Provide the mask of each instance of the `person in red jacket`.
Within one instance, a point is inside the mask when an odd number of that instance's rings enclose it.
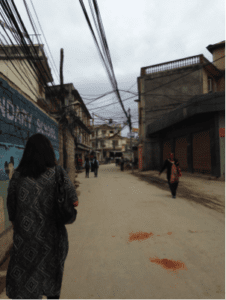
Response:
[[[181,177],[181,172],[179,167],[179,163],[177,159],[175,158],[174,160],[174,154],[170,152],[169,159],[165,160],[164,164],[159,174],[159,177],[163,171],[167,168],[167,178],[170,189],[172,194],[172,198],[176,198],[176,191],[178,186],[179,180],[180,175]]]

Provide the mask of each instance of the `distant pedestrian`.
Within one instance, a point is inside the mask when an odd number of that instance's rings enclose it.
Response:
[[[94,177],[97,177],[99,165],[99,162],[96,158],[95,156],[93,161],[94,173]]]
[[[121,171],[124,171],[124,157],[122,155],[121,160]]]
[[[87,157],[84,164],[84,168],[86,169],[86,176],[84,177],[89,178],[89,171],[91,167],[91,162],[90,162],[88,157]]]
[[[165,160],[164,164],[159,174],[160,175],[167,167],[167,178],[168,182],[172,195],[173,198],[176,198],[176,192],[178,185],[179,181],[179,177],[181,177],[181,172],[179,167],[179,163],[177,159],[174,159],[174,154],[170,152],[169,159]]]

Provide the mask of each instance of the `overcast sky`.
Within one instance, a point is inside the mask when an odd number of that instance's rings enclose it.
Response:
[[[140,68],[190,56],[202,54],[212,62],[212,56],[206,48],[210,44],[217,43],[225,39],[225,7],[224,0],[125,0],[98,0],[98,3],[119,89],[129,90],[137,93],[137,78],[140,74]],[[104,118],[111,118],[118,123],[125,121],[125,116],[120,104],[115,104],[108,107],[96,108],[118,101],[114,93],[90,104],[87,98],[101,95],[112,90],[105,68],[102,63],[89,28],[83,13],[79,0],[32,0],[58,71],[56,73],[47,45],[44,46],[52,72],[55,84],[59,84],[60,49],[64,47],[64,83],[72,83],[82,97],[90,113],[94,113]],[[138,127],[138,104],[133,101],[139,97],[135,97],[124,102],[125,109],[131,108],[132,120],[134,127]],[[16,0],[15,2],[27,29],[30,34],[34,33],[31,26],[22,0]],[[40,29],[30,0],[26,0],[40,35],[42,33]],[[83,0],[91,21],[93,22],[88,0]],[[126,93],[120,93],[123,100],[133,95]],[[122,131],[122,135],[127,136],[128,127]],[[95,124],[102,123],[95,117]],[[43,35],[41,35],[42,42],[46,44]],[[32,41],[37,43],[37,39]]]

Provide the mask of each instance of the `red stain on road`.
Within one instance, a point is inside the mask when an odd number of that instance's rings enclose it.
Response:
[[[156,257],[154,258],[149,258],[150,261],[156,264],[160,265],[165,269],[169,271],[173,271],[175,272],[179,270],[187,270],[187,268],[184,263],[178,260],[178,261],[166,259],[160,259]]]
[[[166,233],[169,235],[170,235],[173,233],[171,232]]]
[[[114,237],[116,236],[111,236]]]
[[[128,234],[130,235],[129,242],[131,242],[136,240],[141,241],[147,239],[152,236],[154,235],[154,234],[150,232],[151,233],[144,232],[138,231],[140,232],[132,233]]]

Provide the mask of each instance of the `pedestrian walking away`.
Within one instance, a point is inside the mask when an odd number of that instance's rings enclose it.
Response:
[[[94,173],[94,177],[97,177],[99,165],[99,161],[95,158],[97,157],[94,157],[93,162]]]
[[[124,157],[122,155],[121,160],[121,171],[124,171]]]
[[[89,171],[91,168],[91,162],[90,162],[88,157],[87,157],[84,164],[84,168],[86,169],[86,176],[84,177],[89,178]]]
[[[75,188],[70,179],[66,171],[60,166],[58,166],[53,148],[48,138],[40,133],[30,136],[27,142],[23,155],[18,167],[14,171],[13,175],[9,183],[7,199],[7,206],[9,218],[13,225],[13,246],[10,252],[10,258],[6,278],[6,294],[11,299],[42,299],[43,294],[49,299],[59,299],[60,295],[65,261],[68,253],[68,236],[65,224],[74,223],[75,217],[72,221],[64,223],[57,217],[68,208],[72,214],[75,212],[74,207],[78,205],[78,199]],[[58,189],[60,182],[66,195],[62,209],[60,209],[61,205],[57,201],[60,194],[60,189]],[[55,169],[58,177],[55,180]],[[62,180],[58,180],[61,176]]]
[[[176,192],[179,182],[179,177],[181,177],[181,171],[179,167],[179,163],[177,159],[175,158],[174,160],[174,154],[170,152],[169,159],[166,159],[162,168],[159,174],[160,175],[167,167],[167,178],[168,182],[172,195],[173,198],[176,198]]]

